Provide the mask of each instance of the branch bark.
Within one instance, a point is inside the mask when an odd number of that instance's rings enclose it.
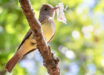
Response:
[[[49,74],[52,75],[60,75],[59,68],[58,69],[58,64],[59,60],[54,58],[53,53],[51,53],[51,49],[50,48],[45,41],[45,39],[44,39],[42,31],[40,22],[36,19],[35,14],[33,11],[30,1],[31,0],[19,0],[20,4],[25,16],[26,16],[27,20],[34,35],[34,38],[37,42],[37,46],[43,58],[44,64],[47,69]]]

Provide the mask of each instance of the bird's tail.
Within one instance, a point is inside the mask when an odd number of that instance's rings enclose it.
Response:
[[[5,67],[8,72],[11,72],[14,67],[18,61],[22,58],[20,55],[19,56],[17,52],[7,63]]]

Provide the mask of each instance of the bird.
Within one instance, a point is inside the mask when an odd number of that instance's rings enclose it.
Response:
[[[56,7],[51,6],[53,5],[47,4],[43,4],[41,8],[40,7],[39,20],[41,24],[41,26],[43,33],[43,34],[47,43],[49,43],[52,39],[54,37],[55,31],[55,21],[54,23],[55,10],[58,8]],[[26,34],[23,40],[19,46],[16,52],[13,56],[7,63],[5,67],[5,69],[9,72],[13,71],[12,70],[20,59],[21,59],[26,55],[31,52],[37,49],[37,43],[33,36],[33,33],[31,29],[29,29],[29,30]]]

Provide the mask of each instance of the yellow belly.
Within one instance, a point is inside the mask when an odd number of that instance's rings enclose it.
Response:
[[[50,26],[52,25],[42,25],[43,34],[47,42],[48,41],[49,41],[54,33],[54,31],[52,27]]]

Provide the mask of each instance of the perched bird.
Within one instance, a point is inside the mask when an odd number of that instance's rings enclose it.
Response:
[[[39,18],[39,22],[40,21],[43,32],[43,34],[47,42],[51,42],[50,41],[53,37],[55,33],[55,26],[54,19],[55,11],[57,8],[58,7],[54,7],[51,5],[47,4],[43,4],[40,10]],[[30,52],[37,49],[37,45],[36,40],[34,40],[32,31],[30,30],[32,29],[30,29],[25,36],[22,42],[18,48],[17,51],[11,59],[7,62],[6,67],[5,67],[8,72],[11,72],[14,67],[18,61],[22,58],[24,57],[22,56],[24,56]]]

